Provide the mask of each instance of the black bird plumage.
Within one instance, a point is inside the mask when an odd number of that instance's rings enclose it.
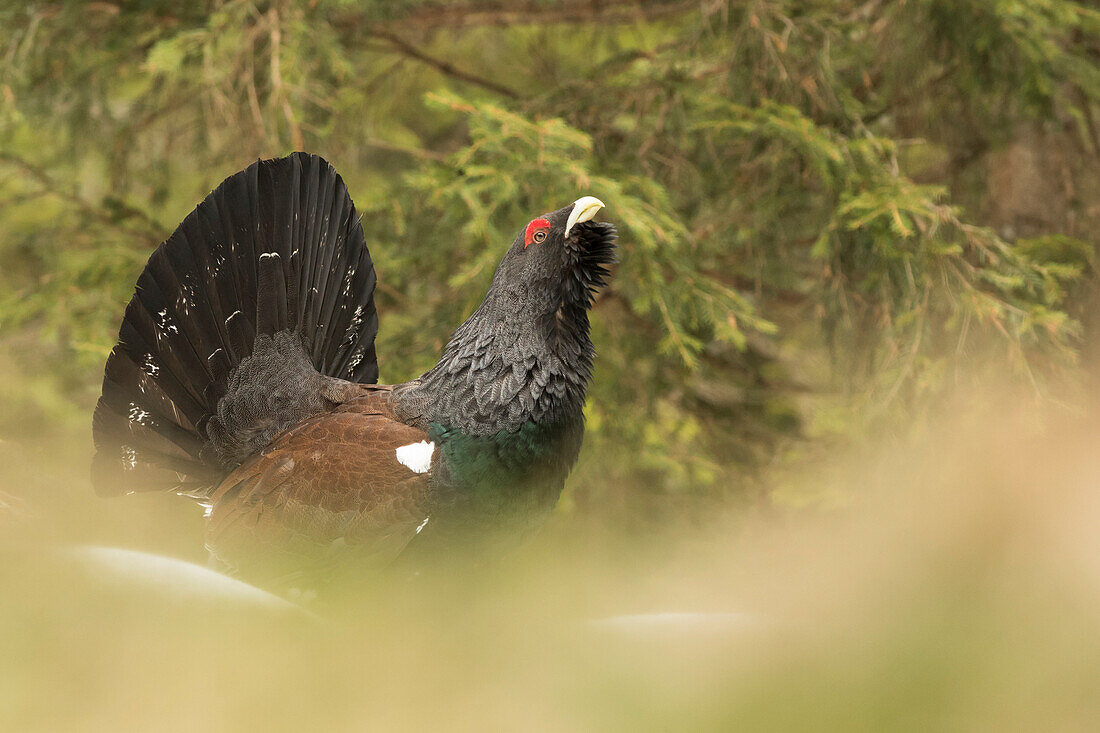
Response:
[[[587,314],[614,258],[615,229],[609,224],[590,221],[594,199],[587,199],[534,219],[506,252],[483,303],[453,334],[436,366],[420,378],[397,386],[377,385],[378,367],[374,346],[379,321],[373,300],[376,275],[356,212],[341,177],[320,157],[298,153],[282,159],[260,161],[226,180],[196,208],[150,258],[125,313],[117,345],[108,359],[101,397],[94,416],[94,484],[102,495],[168,489],[199,498],[212,507],[207,544],[232,563],[241,537],[259,550],[293,536],[323,545],[339,539],[393,557],[426,528],[459,524],[453,518],[499,521],[503,515],[537,518],[553,505],[579,449],[583,428],[582,411],[594,357]]]

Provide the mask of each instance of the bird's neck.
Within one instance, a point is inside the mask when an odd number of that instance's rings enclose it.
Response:
[[[580,419],[591,374],[593,351],[586,308],[565,305],[525,318],[509,313],[504,314],[487,301],[455,332],[436,366],[420,378],[418,390],[427,401],[422,407],[429,421],[476,436],[518,432],[526,424],[547,425],[572,422]]]

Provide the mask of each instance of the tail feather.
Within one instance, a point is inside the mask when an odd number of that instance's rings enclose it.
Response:
[[[198,206],[151,256],[124,314],[117,344],[107,362],[102,392],[92,424],[97,453],[93,466],[93,483],[102,495],[169,488],[200,497],[251,451],[260,450],[273,433],[319,409],[327,376],[368,383],[378,379],[374,344],[378,322],[373,300],[376,277],[359,219],[341,177],[320,157],[297,153],[282,159],[260,161],[226,180]]]

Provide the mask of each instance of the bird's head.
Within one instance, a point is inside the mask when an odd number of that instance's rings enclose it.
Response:
[[[605,284],[609,274],[606,266],[615,260],[616,229],[612,224],[593,221],[593,217],[605,204],[594,196],[584,196],[565,207],[536,217],[524,225],[504,257],[494,277],[492,289],[501,298],[532,317],[549,315],[563,308],[588,308],[597,289]]]
[[[595,351],[590,340],[588,314],[595,291],[605,283],[609,274],[606,266],[614,261],[616,234],[614,225],[591,220],[604,204],[594,197],[584,196],[564,208],[535,217],[523,226],[498,267],[486,297],[470,317],[454,332],[436,366],[420,378],[409,400],[422,399],[416,408],[428,419],[476,435],[493,435],[504,429],[514,432],[531,421],[557,420],[563,415],[580,416]]]

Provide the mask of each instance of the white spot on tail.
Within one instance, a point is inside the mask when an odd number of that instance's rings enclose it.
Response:
[[[135,422],[143,425],[146,424],[146,420],[150,417],[150,413],[133,402],[129,402],[129,407],[128,416],[131,423]]]
[[[354,370],[361,364],[364,358],[364,355],[361,349],[358,349],[349,361],[347,372],[349,376],[353,374]]]
[[[420,441],[420,442],[407,445],[396,448],[395,452],[397,459],[400,463],[416,473],[425,473],[430,469],[431,461],[435,446],[434,442]]]
[[[160,368],[156,363],[152,354],[150,353],[144,356],[141,367],[143,372],[154,378],[158,376]]]
[[[133,470],[136,468],[137,458],[136,450],[131,446],[125,444],[122,448],[122,461],[124,470]]]

